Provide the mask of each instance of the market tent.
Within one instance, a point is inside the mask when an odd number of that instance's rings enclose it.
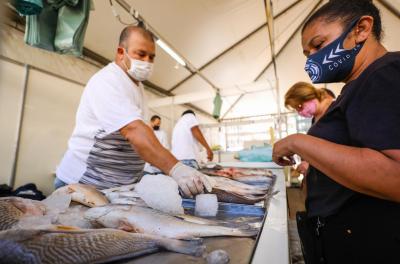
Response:
[[[190,70],[177,63],[173,58],[157,45],[157,55],[154,74],[146,85],[152,112],[163,116],[163,128],[170,135],[176,120],[182,111],[188,107],[195,110],[211,144],[227,143],[225,147],[244,146],[244,141],[258,140],[264,142],[268,141],[274,120],[269,116],[243,120],[244,117],[274,114],[277,110],[276,81],[272,65],[264,5],[263,0],[206,0],[198,1],[176,0],[154,0],[150,1],[128,0],[111,0],[119,18],[115,17],[109,0],[95,0],[95,10],[91,12],[85,41],[83,58],[61,55],[28,46],[24,42],[25,20],[9,11],[0,31],[1,46],[0,53],[0,123],[5,124],[0,142],[0,157],[2,164],[0,171],[0,181],[21,185],[28,182],[36,182],[47,194],[53,190],[53,172],[61,159],[74,126],[75,115],[81,94],[89,78],[109,61],[113,60],[119,34],[125,23],[134,23],[131,13],[135,10],[158,35],[190,65]],[[288,87],[298,81],[309,81],[303,70],[305,60],[300,47],[300,30],[302,22],[320,2],[316,0],[272,0],[274,18],[276,62],[280,87],[281,111],[287,111],[282,104],[282,97]],[[391,50],[400,50],[399,21],[400,0],[388,1],[375,1],[381,11],[385,33],[384,44]],[[218,129],[227,122],[218,123],[211,116],[216,88],[220,90],[223,100],[222,119],[238,126]],[[297,132],[286,125],[285,134]],[[328,85],[338,93],[341,85]],[[227,120],[240,117],[242,120]],[[4,7],[1,11],[12,10]],[[201,74],[193,74],[198,69]],[[6,6],[6,1],[1,5]]]
[[[133,16],[138,14],[175,52],[181,56],[190,67],[181,65],[157,45],[157,55],[154,74],[147,84],[167,96],[184,95],[187,102],[209,114],[212,114],[214,90],[219,88],[223,99],[221,117],[225,119],[272,114],[277,112],[277,102],[276,81],[271,60],[270,41],[268,35],[264,0],[200,1],[171,0],[167,1],[113,0],[95,0],[95,10],[91,15],[84,47],[108,60],[112,60],[116,48],[118,35],[125,24],[137,23]],[[298,81],[310,81],[303,69],[305,60],[300,45],[300,33],[302,24],[309,15],[325,1],[315,0],[273,0],[274,34],[275,52],[277,59],[278,78],[281,98],[291,85]],[[385,34],[383,42],[389,50],[400,50],[400,37],[397,33],[400,26],[400,0],[390,1],[374,1],[381,11]],[[327,86],[339,94],[342,84],[332,84]],[[281,99],[281,110],[286,112]],[[197,69],[202,74],[195,74]],[[160,107],[164,104],[155,102]],[[164,105],[168,105],[167,100]]]

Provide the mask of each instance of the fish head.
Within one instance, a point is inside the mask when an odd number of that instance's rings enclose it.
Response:
[[[79,184],[71,184],[67,186],[66,185],[67,189],[66,191],[72,195],[72,200],[88,206],[91,207],[103,206],[109,203],[108,199],[99,191],[94,187],[89,185]]]
[[[130,206],[120,205],[109,205],[107,206],[97,207],[88,209],[84,216],[87,220],[91,222],[91,224],[98,225],[106,227],[131,231],[136,229],[130,225],[127,219],[129,215],[129,210]]]
[[[28,199],[17,197],[9,197],[8,202],[13,206],[19,210],[25,215],[36,216],[41,216],[45,214],[46,212],[46,206],[39,201]]]
[[[215,177],[207,176],[209,175],[205,175],[203,176],[207,179],[211,186],[211,188],[214,188],[217,184],[217,183],[215,179]]]
[[[85,213],[84,215],[87,220],[91,221],[95,221],[106,215],[112,211],[112,207],[106,206],[99,206],[101,207],[96,207],[88,209]]]

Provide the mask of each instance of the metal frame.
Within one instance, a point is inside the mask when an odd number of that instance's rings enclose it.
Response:
[[[62,76],[57,74],[32,65],[21,62],[5,56],[1,54],[0,55],[0,60],[2,60],[16,64],[22,66],[24,66],[28,65],[29,67],[29,69],[38,71],[58,78],[64,80],[81,86],[85,86],[87,84],[82,83],[72,79]]]
[[[15,150],[14,155],[14,159],[12,169],[11,176],[9,180],[9,186],[13,187],[14,188],[18,164],[18,160],[20,147],[20,143],[21,139],[23,122],[25,113],[25,106],[27,91],[29,76],[30,65],[25,65],[25,71],[23,87],[23,91],[21,103],[21,107],[19,116],[19,120],[17,128],[17,136]]]
[[[229,108],[224,114],[220,120],[224,120],[225,116],[231,112],[229,111],[233,111],[232,110],[242,98],[245,94],[241,94]]]
[[[214,90],[219,91],[219,88],[211,81],[205,76],[186,58],[174,48],[175,47],[159,34],[151,25],[147,23],[143,17],[142,17],[137,13],[137,15],[134,15],[136,12],[125,0],[115,0],[125,11],[132,15],[133,18],[140,22],[144,23],[146,28],[150,31],[159,39],[160,39],[168,45],[176,53],[184,60],[186,64],[185,68],[193,74],[196,74],[211,86]]]
[[[84,47],[83,50],[83,60],[98,67],[101,67],[111,62],[110,60],[89,49]],[[1,22],[21,32],[24,32],[24,29],[19,28],[18,25],[25,26],[25,20],[16,14],[10,7],[6,8],[5,16],[10,18],[16,24],[14,25],[5,22]],[[150,91],[161,96],[173,96],[173,94],[162,88],[148,81],[143,82],[145,89]],[[31,68],[56,77],[80,85],[84,86],[87,84],[81,83],[76,81],[51,72],[34,66],[30,64],[30,68]],[[211,114],[196,106],[192,104],[184,104],[184,106],[192,109],[197,112],[202,114],[209,118],[214,119]],[[0,54],[0,58],[20,65],[26,65],[20,62],[4,56]]]
[[[319,0],[319,1],[310,12],[303,21],[302,21],[289,38],[281,48],[276,54],[275,56],[276,58],[280,55],[290,42],[295,36],[302,27],[307,20],[310,16],[319,6],[323,1],[324,0]],[[268,69],[272,64],[273,66],[273,61],[271,60],[263,69],[257,76],[254,80],[254,81],[258,81],[261,77]],[[239,101],[235,101],[236,105]],[[241,99],[244,97],[240,98]],[[231,108],[230,111],[232,110]]]
[[[198,69],[200,71],[204,69],[223,56],[245,41],[250,37],[258,32],[265,27],[266,27],[267,23],[268,22],[265,22],[254,30],[226,49],[213,58]],[[284,14],[302,1],[303,0],[298,0],[286,8],[274,17],[274,19],[276,19],[280,17],[280,16]],[[180,81],[167,91],[171,92],[177,88],[182,84],[188,80],[196,74],[191,73],[193,74],[191,74]]]
[[[319,1],[310,12],[303,21],[302,21],[289,38],[281,48],[276,54],[276,57],[278,57],[283,51],[287,46],[289,43],[295,36],[302,27],[307,20],[310,16],[319,6],[323,1],[324,0],[319,0]],[[265,67],[257,76],[254,80],[254,81],[258,81],[261,77],[268,69],[272,64],[272,59]]]
[[[385,0],[379,0],[377,1],[381,4],[394,15],[398,18],[400,19],[400,11],[392,5],[392,4]]]

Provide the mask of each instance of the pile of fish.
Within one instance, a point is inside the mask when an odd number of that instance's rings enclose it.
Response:
[[[258,202],[263,201],[268,197],[268,194],[275,180],[275,176],[270,170],[264,169],[227,168],[217,165],[209,169],[206,167],[199,170],[208,176],[213,188],[212,193],[216,194],[220,202],[248,204],[254,204]]]
[[[267,198],[270,187],[269,185],[252,185],[222,177],[209,177],[212,187],[212,193],[216,194],[219,202],[237,203],[244,204],[254,204],[258,202],[263,201]]]
[[[259,185],[266,184],[270,185],[273,181],[275,177],[271,171],[267,169],[257,169],[235,168],[224,168],[218,165],[211,168],[204,167],[200,171],[207,175],[211,176],[215,176],[228,178],[237,181],[249,184]]]
[[[259,229],[248,225],[232,227],[221,221],[217,221],[186,215],[171,215],[149,208],[134,190],[135,185],[126,186],[105,190],[101,192],[90,186],[79,184],[72,184],[59,189],[43,201],[36,201],[15,197],[0,198],[0,263],[104,263],[138,256],[164,250],[197,256],[202,255],[205,249],[199,237],[224,236],[253,237],[257,235]],[[221,182],[230,179],[221,178],[224,180],[214,180],[214,188],[221,188],[222,184],[234,191],[247,196],[258,195],[264,190],[258,189],[248,189],[244,186]]]

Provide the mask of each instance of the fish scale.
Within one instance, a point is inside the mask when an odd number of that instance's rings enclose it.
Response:
[[[134,234],[119,230],[105,229],[99,229],[72,231],[36,230],[19,229],[0,232],[0,263],[34,263],[103,263],[155,252],[162,248],[181,253],[199,256],[204,252],[204,247],[197,241],[181,241],[140,234]],[[25,257],[21,261],[21,254]]]
[[[9,229],[16,225],[21,217],[23,216],[23,213],[17,208],[12,204],[7,201],[4,201],[0,200],[0,230],[4,230]]]

